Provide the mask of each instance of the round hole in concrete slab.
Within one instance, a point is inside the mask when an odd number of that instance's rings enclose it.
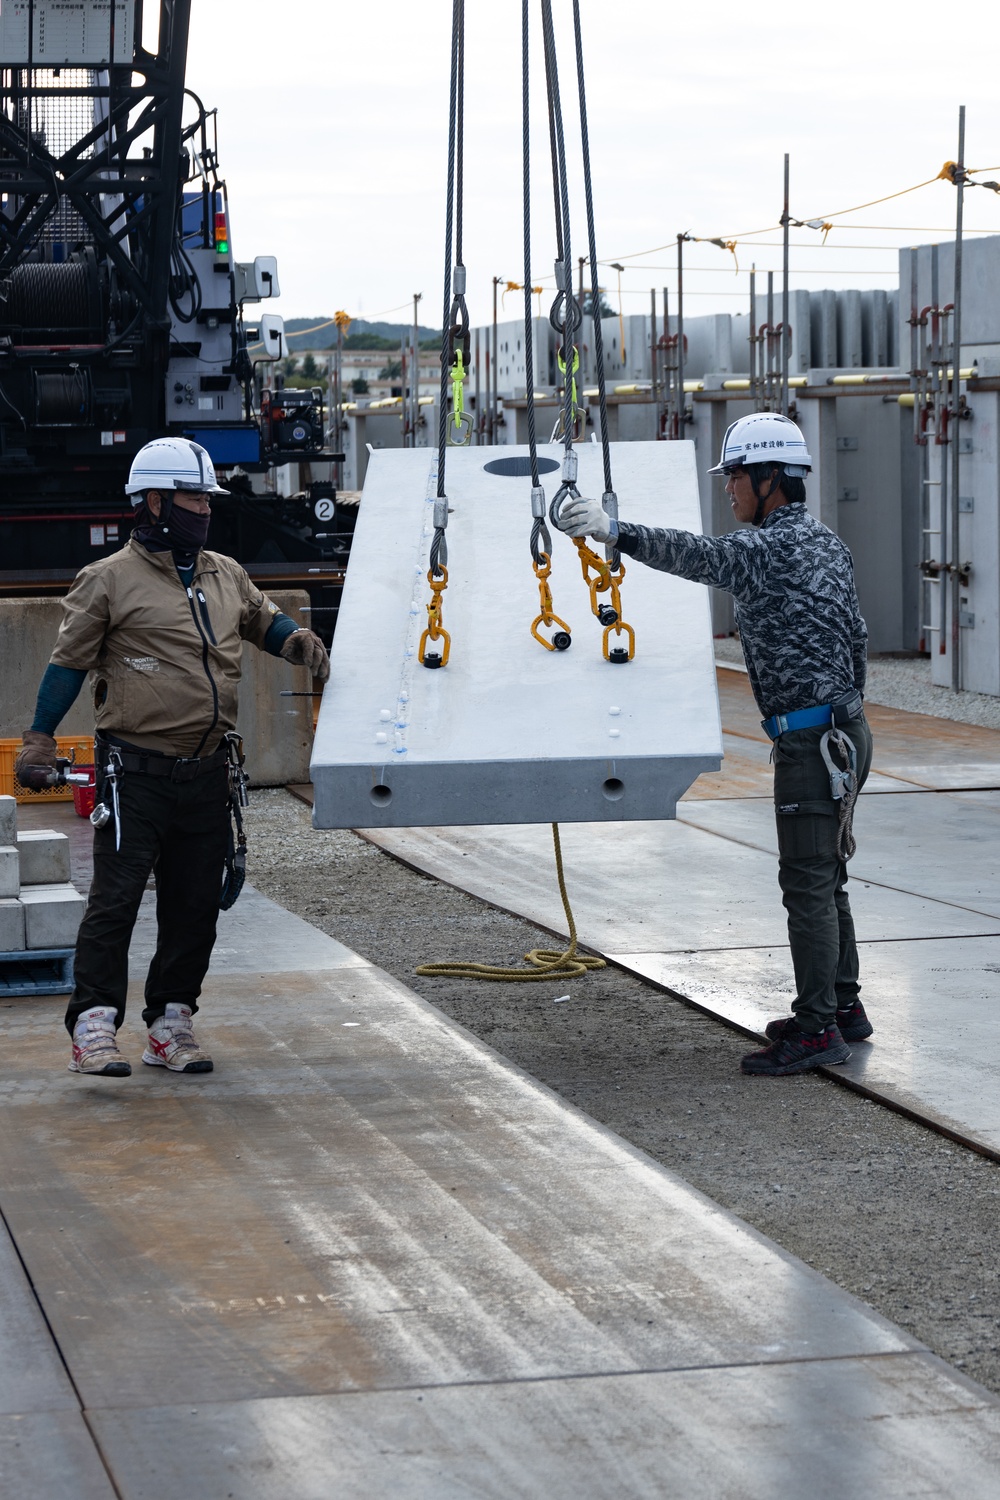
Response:
[[[483,466],[486,473],[503,477],[529,477],[531,473],[530,456],[512,456],[490,461]],[[537,461],[539,475],[556,471],[559,467],[557,461],[540,456]]]
[[[377,805],[386,805],[392,800],[392,789],[384,784],[379,784],[372,787],[369,794],[371,801]]]
[[[605,780],[602,784],[602,792],[605,798],[610,801],[615,801],[619,800],[624,796],[625,790],[624,782],[618,778],[613,777]]]

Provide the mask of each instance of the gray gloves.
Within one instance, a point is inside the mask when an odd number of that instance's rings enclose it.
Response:
[[[564,501],[559,511],[558,528],[571,537],[582,537],[589,536],[599,542],[606,542],[612,538],[612,523],[600,500],[580,497]]]
[[[22,737],[22,747],[15,761],[15,776],[22,786],[36,790],[54,782],[58,752],[55,738],[40,731],[26,730]]]
[[[319,636],[309,629],[301,628],[288,636],[282,646],[280,656],[294,665],[303,665],[308,669],[313,677],[325,682],[330,676],[330,665],[328,653]]]

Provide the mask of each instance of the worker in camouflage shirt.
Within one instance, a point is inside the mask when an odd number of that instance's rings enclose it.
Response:
[[[759,412],[733,423],[725,435],[720,463],[709,473],[725,475],[734,515],[752,528],[714,538],[614,521],[597,499],[566,500],[555,520],[567,534],[615,542],[621,553],[660,570],[732,593],[750,682],[773,746],[774,792],[779,854],[779,881],[786,910],[797,993],[791,1017],[771,1021],[765,1029],[770,1045],[743,1058],[744,1072],[780,1076],[848,1059],[848,1042],[865,1040],[874,1031],[860,1000],[858,953],[847,890],[847,860],[853,851],[848,813],[871,768],[872,740],[863,712],[867,632],[858,604],[850,552],[841,540],[806,511],[804,477],[812,465],[800,429],[785,416]],[[831,770],[846,772],[847,801],[835,800]]]

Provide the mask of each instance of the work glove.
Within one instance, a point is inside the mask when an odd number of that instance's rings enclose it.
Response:
[[[55,738],[43,732],[28,730],[22,735],[22,747],[15,760],[15,776],[22,786],[36,790],[50,784],[50,778],[56,770],[58,751]]]
[[[584,537],[589,536],[599,542],[607,542],[611,537],[611,521],[600,500],[583,497],[578,497],[566,500],[559,509],[557,525],[560,530],[572,537]]]
[[[313,676],[325,682],[330,674],[329,656],[323,643],[318,635],[309,629],[301,628],[288,636],[282,646],[280,656],[294,665],[304,665]]]

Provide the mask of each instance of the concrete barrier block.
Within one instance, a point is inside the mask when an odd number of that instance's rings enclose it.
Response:
[[[0,845],[0,898],[18,897],[20,881],[19,874],[19,857],[17,847]]]
[[[84,899],[71,884],[60,883],[23,888],[20,898],[25,920],[25,945],[26,949],[51,948],[67,948],[75,945],[77,933],[85,907]]]
[[[247,768],[252,785],[276,786],[308,781],[313,732],[312,725],[313,700],[310,696],[312,681],[306,668],[295,666],[247,644],[244,648],[237,728],[244,737]],[[303,609],[309,603],[305,590],[268,591],[268,596],[280,610],[301,625],[309,625],[312,617]],[[281,689],[294,691],[302,696],[287,698],[280,697]]]
[[[0,846],[15,846],[17,829],[17,806],[15,798],[9,795],[1,795],[0,800]]]
[[[11,952],[22,951],[25,947],[25,918],[23,905],[17,898],[0,898],[0,952]]]
[[[66,834],[53,830],[27,830],[17,835],[17,849],[20,856],[20,887],[44,884],[64,884],[70,882],[70,842]]]
[[[19,737],[33,721],[38,686],[47,665],[58,634],[63,608],[61,598],[29,598],[0,599],[0,659],[4,664],[3,694],[0,698],[0,737]],[[94,720],[91,694],[85,687],[60,724],[59,733],[67,736],[92,735]]]

